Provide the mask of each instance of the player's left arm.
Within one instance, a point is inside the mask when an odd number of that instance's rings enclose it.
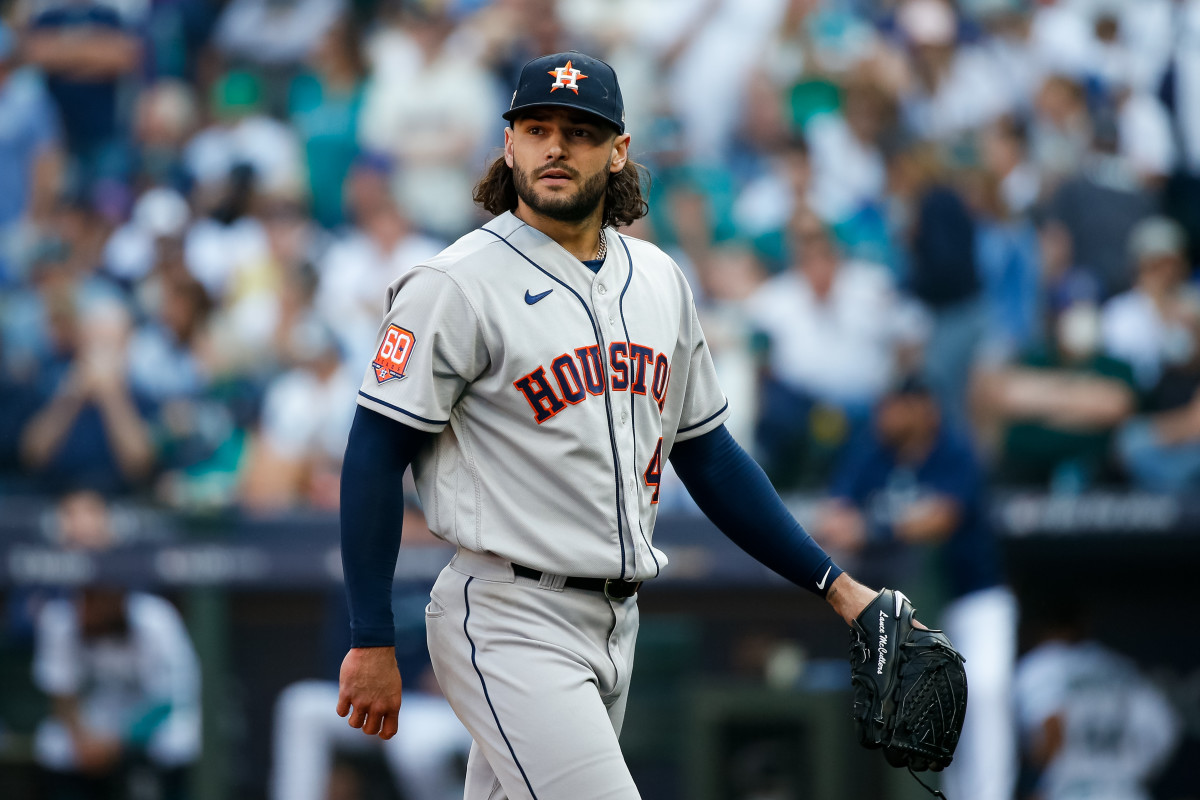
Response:
[[[703,512],[730,539],[758,561],[792,582],[825,598],[849,625],[874,598],[876,592],[860,584],[843,571],[791,515],[761,468],[722,425],[708,433],[676,443],[669,458],[681,479]]]

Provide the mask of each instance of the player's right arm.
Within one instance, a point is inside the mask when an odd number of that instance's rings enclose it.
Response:
[[[434,434],[414,429],[361,406],[357,409],[343,462],[340,506],[342,563],[351,619],[351,648],[341,665],[337,714],[349,717],[349,725],[387,740],[396,734],[402,687],[395,655],[395,637],[391,601],[393,576],[400,544],[404,502],[402,483],[405,470]]]

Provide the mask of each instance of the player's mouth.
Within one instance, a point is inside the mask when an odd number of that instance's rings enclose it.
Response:
[[[574,176],[567,170],[559,168],[552,168],[539,173],[538,180],[541,184],[554,187],[559,186],[564,186],[574,179]]]

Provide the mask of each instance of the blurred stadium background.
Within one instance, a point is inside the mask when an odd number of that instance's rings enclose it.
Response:
[[[903,586],[930,621],[998,580],[1018,598],[1017,646],[986,660],[1018,675],[988,707],[1013,709],[1020,762],[1005,798],[1200,798],[1200,641],[1190,630],[1200,552],[1200,201],[1200,1],[1177,0],[8,0],[0,30],[0,767],[0,798],[444,798],[431,764],[459,769],[453,735],[436,754],[395,755],[345,744],[284,699],[298,686],[327,691],[347,642],[336,516],[339,461],[389,281],[480,222],[470,188],[502,141],[500,115],[521,64],[539,54],[577,48],[609,60],[622,79],[634,157],[650,169],[650,216],[629,231],[663,246],[688,273],[734,414],[730,424],[812,532],[864,579]],[[925,796],[850,740],[843,627],[819,602],[777,580],[722,539],[667,476],[658,531],[673,566],[642,593],[643,627],[624,748],[645,797],[725,800]],[[405,687],[438,701],[423,672],[423,595],[449,554],[409,509],[395,595]],[[930,473],[901,463],[864,489],[864,453],[950,433],[969,443],[929,487]],[[951,523],[912,527],[930,500],[950,499]],[[1004,620],[985,634],[1005,641]]]

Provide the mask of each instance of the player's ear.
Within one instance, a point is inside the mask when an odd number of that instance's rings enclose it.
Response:
[[[512,169],[514,165],[513,146],[513,129],[507,126],[504,131],[505,142],[504,143],[504,156],[506,164]]]
[[[627,133],[618,135],[614,140],[613,145],[613,150],[610,167],[610,173],[616,174],[620,172],[624,167],[628,159],[628,149],[631,136]]]

